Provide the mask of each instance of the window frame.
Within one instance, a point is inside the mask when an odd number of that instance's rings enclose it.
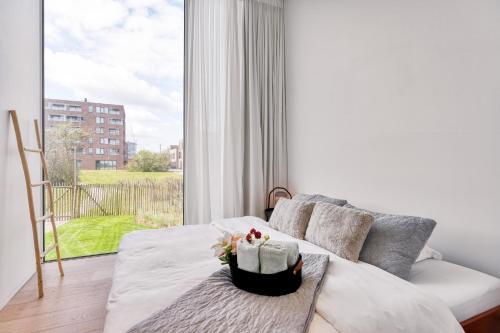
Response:
[[[41,0],[38,12],[40,16],[40,43],[39,56],[41,66],[40,67],[40,78],[41,82],[40,95],[40,105],[41,113],[40,117],[41,121],[41,134],[42,144],[45,149],[45,142],[46,144],[45,129],[48,122],[45,118],[45,64],[45,57],[44,53],[45,47],[45,0]],[[182,86],[183,98],[183,125],[182,132],[183,138],[185,138],[186,130],[186,116],[185,112],[187,87],[186,82],[187,73],[186,68],[187,43],[185,43],[187,35],[187,22],[188,4],[187,0],[184,0],[183,9],[184,16],[183,35],[184,44],[183,49],[183,82]],[[184,199],[185,191],[184,181],[182,187],[182,194],[183,198],[182,203],[182,225],[184,225],[185,209],[185,197]],[[40,191],[40,198],[41,198],[39,206],[44,215],[46,213],[44,205],[45,199],[45,191]],[[41,237],[40,243],[42,250],[46,250],[45,237]],[[45,223],[42,223],[39,229],[39,234],[44,235],[45,231]],[[114,253],[107,253],[105,254],[96,254],[79,257],[75,259],[112,254]],[[128,149],[126,145],[126,138],[124,138],[124,152],[128,155]],[[95,112],[95,103],[93,106],[94,110],[88,110],[89,113]],[[41,261],[45,262],[47,261],[44,257]],[[40,173],[43,175],[42,171],[40,167]],[[92,143],[91,138],[88,142]]]

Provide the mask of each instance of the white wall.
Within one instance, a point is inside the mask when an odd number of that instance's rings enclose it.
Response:
[[[500,0],[442,0],[430,1],[396,0],[286,0],[287,109],[289,144],[289,184],[294,191],[323,193],[348,199],[352,204],[391,213],[411,214],[435,218],[438,223],[430,241],[431,245],[442,251],[445,259],[500,276]]]
[[[0,309],[35,272],[32,235],[28,212],[27,199],[22,170],[11,121],[7,109],[17,109],[26,145],[34,147],[36,143],[32,122],[35,117],[40,119],[41,109],[41,59],[40,0],[0,0],[0,7]],[[40,168],[39,159],[34,156],[29,159],[34,181],[40,178]],[[39,194],[35,192],[36,199],[40,199]]]

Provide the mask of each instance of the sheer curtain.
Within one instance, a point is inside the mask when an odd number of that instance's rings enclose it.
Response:
[[[248,215],[263,216],[267,193],[274,186],[287,186],[287,163],[284,70],[284,39],[283,0],[187,0],[186,33],[185,134],[185,224],[202,224],[220,218]]]

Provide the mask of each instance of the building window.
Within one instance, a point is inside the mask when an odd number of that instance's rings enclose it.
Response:
[[[95,148],[95,154],[98,155],[104,155],[105,151],[105,149],[103,148]]]
[[[123,123],[122,119],[109,119],[109,123],[115,125],[122,125]]]
[[[110,145],[118,145],[120,144],[120,140],[118,139],[109,139],[109,141],[108,141]]]
[[[51,105],[51,109],[56,110],[66,110],[66,105],[64,104],[60,104],[52,103]]]
[[[120,114],[120,110],[115,108],[111,108],[109,111],[109,114],[112,115],[118,115]]]
[[[77,155],[81,155],[84,154],[84,151],[82,147],[78,147],[77,149],[76,147],[76,153]]]
[[[104,124],[104,118],[102,117],[96,117],[96,123],[99,124]]]
[[[75,116],[66,116],[66,120],[72,122],[83,122],[84,120],[84,118],[83,117]]]
[[[114,128],[110,128],[109,130],[109,134],[112,135],[119,135],[120,132],[119,129]]]
[[[91,137],[88,138],[88,143],[91,144],[93,143],[93,138]]]
[[[96,163],[96,169],[99,170],[108,169],[112,170],[116,170],[116,161],[103,161],[97,160]]]
[[[88,112],[92,113],[93,111],[93,107],[94,106],[90,105],[88,107]]]
[[[68,107],[68,111],[77,112],[81,112],[82,110],[81,106],[77,105],[69,105]]]
[[[104,128],[102,127],[96,127],[95,132],[95,133],[99,134],[103,134],[104,132]]]
[[[93,152],[93,148],[88,148],[88,154],[92,154]]]
[[[81,168],[81,162],[83,161],[80,160],[76,160],[76,167],[79,171]]]
[[[52,121],[65,121],[65,116],[63,115],[49,115],[49,120]]]
[[[110,155],[119,155],[120,151],[118,148],[111,148],[110,151]]]
[[[109,142],[108,138],[100,138],[100,143],[103,144],[108,144]]]
[[[96,109],[96,113],[103,113],[107,114],[108,112],[108,107],[101,107],[97,106]]]

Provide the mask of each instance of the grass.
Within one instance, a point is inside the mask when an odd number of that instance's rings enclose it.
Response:
[[[143,225],[161,228],[167,227],[178,226],[183,224],[183,217],[182,212],[170,212],[172,213],[157,214],[139,213],[136,217],[136,222]]]
[[[58,233],[61,252],[61,256],[65,258],[104,253],[116,252],[120,241],[123,235],[136,230],[151,229],[155,229],[156,226],[143,225],[136,223],[134,216],[128,215],[116,216],[92,217],[73,219],[65,224],[58,227]],[[52,232],[47,232],[45,236],[46,247],[53,243],[53,236]],[[52,260],[56,258],[54,250],[45,259]]]
[[[136,216],[129,215],[89,217],[74,219],[58,227],[58,232],[62,258],[68,258],[89,255],[116,252],[123,235],[136,230],[153,229],[182,224],[182,210],[179,214],[177,210],[170,213],[162,214],[148,214],[140,213]],[[80,184],[116,184],[126,181],[137,181],[149,179],[157,182],[168,179],[182,179],[182,173],[178,172],[131,172],[124,170],[80,170]],[[50,231],[45,234],[46,247],[53,243],[53,235]],[[51,252],[45,259],[50,260],[56,259],[55,252]]]
[[[161,180],[169,178],[182,178],[182,172],[131,172],[124,170],[81,170],[79,175],[80,179],[80,183],[85,184],[115,184],[119,183],[123,181],[134,181],[147,179],[156,180]]]

